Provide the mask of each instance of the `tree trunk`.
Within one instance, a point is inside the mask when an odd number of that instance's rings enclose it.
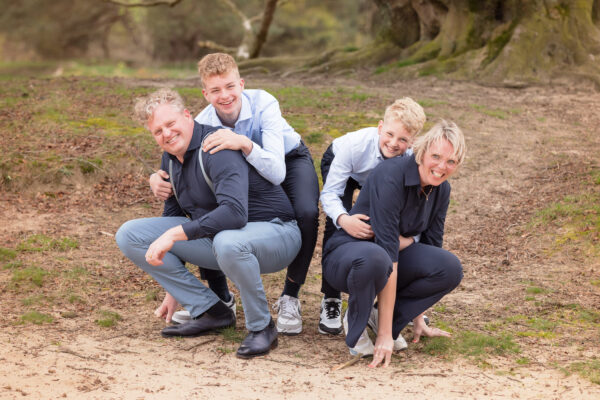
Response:
[[[600,82],[600,28],[600,0],[493,0],[485,1],[463,0],[374,0],[380,9],[390,22],[386,37],[403,50],[396,64],[389,68],[406,75],[447,73],[454,77],[509,84],[522,84],[534,81],[550,81],[560,75],[585,76]]]
[[[277,5],[278,0],[266,0],[261,22],[261,27],[255,38],[252,50],[249,58],[253,59],[258,57],[264,44],[266,41],[267,36]]]

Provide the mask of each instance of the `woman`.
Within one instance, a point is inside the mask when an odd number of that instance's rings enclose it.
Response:
[[[447,180],[458,168],[465,156],[464,136],[459,128],[452,122],[441,121],[425,134],[417,138],[413,147],[414,155],[385,160],[371,172],[350,214],[368,214],[375,238],[360,240],[338,229],[324,248],[324,276],[332,286],[349,294],[348,309],[345,319],[346,341],[351,353],[373,354],[373,361],[369,366],[374,367],[383,362],[384,367],[390,363],[393,346],[393,338],[397,338],[401,330],[412,320],[414,324],[415,342],[422,336],[450,336],[447,332],[426,326],[422,316],[423,312],[456,287],[462,279],[462,267],[459,260],[450,252],[441,249],[446,212],[449,204],[450,186]],[[410,237],[421,233],[420,243],[408,244],[399,241],[399,236]],[[368,321],[378,336],[374,348],[366,332]],[[376,296],[378,300],[377,310],[372,307]]]

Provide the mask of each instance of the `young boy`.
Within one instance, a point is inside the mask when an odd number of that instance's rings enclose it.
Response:
[[[386,108],[383,120],[375,127],[364,128],[335,139],[325,152],[321,161],[321,171],[324,185],[320,197],[321,204],[327,217],[323,241],[323,248],[335,231],[341,228],[351,236],[362,239],[373,238],[373,232],[368,222],[369,217],[361,214],[349,215],[347,211],[351,209],[354,191],[361,188],[370,172],[383,160],[412,153],[410,147],[414,138],[422,128],[426,119],[423,108],[410,98],[400,98]],[[321,290],[324,295],[321,305],[319,332],[325,334],[338,334],[342,331],[341,308],[342,310],[341,293],[329,285],[323,277]],[[419,238],[406,238],[400,237],[401,250]]]
[[[306,277],[316,242],[318,227],[318,201],[319,193],[318,180],[310,153],[300,137],[281,115],[278,101],[264,90],[244,90],[245,81],[240,77],[236,61],[228,54],[216,53],[203,57],[197,65],[203,88],[202,93],[210,104],[194,119],[201,124],[230,129],[217,131],[205,140],[203,149],[213,154],[223,149],[240,150],[248,162],[266,179],[276,185],[281,185],[291,201],[302,238],[301,248],[295,260],[288,266],[286,279],[282,295],[277,303],[279,310],[276,327],[280,333],[293,335],[302,332],[301,306],[298,297],[299,290]],[[171,195],[170,185],[162,180],[168,175],[163,170],[151,177],[150,182],[154,193],[160,198]],[[220,273],[204,271],[203,277],[209,281],[209,286],[219,294],[219,287],[224,297],[229,297],[225,279]]]

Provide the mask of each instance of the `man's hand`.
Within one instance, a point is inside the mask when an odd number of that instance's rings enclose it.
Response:
[[[157,266],[164,265],[162,260],[167,252],[171,249],[176,241],[181,240],[187,240],[187,237],[184,232],[181,225],[180,225],[168,230],[155,240],[149,247],[145,255],[146,260],[150,265]]]
[[[203,151],[210,151],[210,155],[222,150],[226,149],[235,150],[241,150],[245,156],[248,156],[252,150],[253,144],[251,140],[247,137],[236,133],[228,129],[220,129],[206,137],[204,142]]]
[[[407,238],[401,235],[399,237],[399,251],[401,251],[403,250],[414,243],[414,239],[413,237],[409,237]]]
[[[369,216],[362,214],[355,214],[353,215],[343,214],[338,217],[337,222],[339,226],[351,236],[360,239],[371,239],[374,235],[370,225],[364,222],[369,220]]]
[[[381,363],[384,368],[389,366],[391,360],[393,349],[393,339],[391,335],[378,335],[376,340],[373,358],[372,362],[367,367],[373,368],[377,367]]]
[[[413,319],[413,331],[414,335],[413,339],[413,343],[418,343],[421,336],[430,337],[451,337],[451,333],[445,331],[438,328],[432,327],[427,326],[424,320],[423,314],[422,314]]]
[[[164,180],[170,178],[167,172],[162,170],[158,170],[157,172],[152,174],[149,179],[149,183],[152,191],[155,196],[161,200],[165,201],[173,194],[172,187],[171,183]]]
[[[178,304],[177,300],[167,292],[165,296],[161,305],[156,309],[154,313],[156,317],[165,319],[167,323],[170,323],[172,316],[177,308]]]

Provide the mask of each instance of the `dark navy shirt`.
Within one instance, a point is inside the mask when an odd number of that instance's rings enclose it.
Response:
[[[169,161],[173,167],[169,178],[177,194],[177,198],[173,195],[165,201],[163,216],[189,216],[192,220],[181,225],[189,240],[207,237],[212,237],[222,230],[237,229],[245,226],[247,222],[266,221],[278,218],[285,222],[295,218],[292,206],[286,194],[280,186],[272,184],[258,174],[245,160],[240,151],[222,150],[212,155],[207,152],[202,152],[202,160],[207,174],[214,184],[214,193],[205,181],[198,158],[203,138],[218,129],[195,123],[192,139],[184,156],[183,164],[174,156],[166,152],[162,155],[161,169],[169,172]]]
[[[349,214],[364,214],[370,217],[369,222],[375,234],[373,241],[386,250],[393,262],[397,262],[399,250],[399,235],[409,237],[421,234],[421,243],[433,245],[438,247],[442,246],[445,219],[450,197],[450,184],[446,181],[438,186],[427,186],[423,189],[427,196],[422,192],[417,164],[413,155],[409,156],[393,158],[381,162],[370,174]],[[359,240],[347,234],[343,229],[336,231],[326,245],[324,252],[325,256],[332,250],[342,244]]]

